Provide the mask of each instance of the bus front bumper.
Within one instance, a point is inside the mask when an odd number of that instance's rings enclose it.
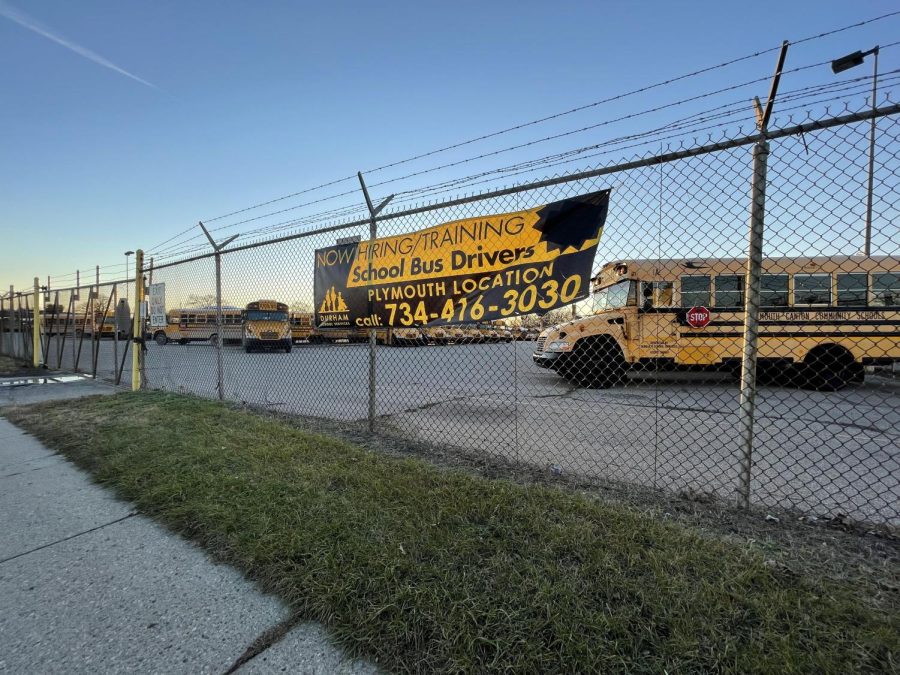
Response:
[[[539,353],[533,353],[532,356],[533,361],[537,366],[553,370],[557,370],[565,361],[569,354],[562,352],[552,352],[546,351]]]
[[[291,347],[293,344],[293,338],[272,339],[244,338],[243,345],[250,348],[273,348],[278,349]]]

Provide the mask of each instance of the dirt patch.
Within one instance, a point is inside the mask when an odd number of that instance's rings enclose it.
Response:
[[[39,368],[35,368],[28,362],[10,357],[0,355],[0,377],[30,376],[41,375],[46,375],[46,370]]]

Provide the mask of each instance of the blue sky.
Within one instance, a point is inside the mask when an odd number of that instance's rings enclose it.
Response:
[[[0,179],[0,284],[23,284],[34,276],[59,275],[101,264],[115,278],[126,249],[149,248],[202,220],[426,151],[580,105],[796,39],[896,10],[895,2],[624,3],[574,2],[332,2],[24,1],[0,3],[7,13],[23,13],[57,36],[106,60],[115,70],[0,15],[0,88],[3,92]],[[499,148],[771,74],[776,55],[768,54],[697,78],[378,174],[381,179]],[[900,34],[900,17],[896,17],[791,49],[787,67],[816,62],[892,41]],[[643,118],[522,151],[409,180],[401,187],[421,187],[441,179],[645,129],[671,115]],[[768,85],[763,84],[679,111],[676,116],[755,93],[764,98]],[[783,81],[783,88],[825,81],[832,75],[826,67]],[[900,47],[882,52],[882,73],[900,65]]]

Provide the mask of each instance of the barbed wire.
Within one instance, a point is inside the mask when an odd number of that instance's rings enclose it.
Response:
[[[782,47],[778,45],[658,82],[570,109],[456,143],[367,170],[367,175],[415,161],[502,135],[533,126],[605,104],[659,88],[777,51]],[[318,185],[203,220],[205,224],[243,213],[355,179],[357,175],[354,174],[324,182]],[[894,11],[820,33],[807,36],[791,42],[795,46],[827,37],[900,15],[900,11]],[[196,226],[192,225],[161,243],[149,248],[148,252],[159,250],[163,246],[194,230]],[[344,196],[349,193],[341,193],[330,197]]]
[[[566,116],[695,77],[779,50],[778,45],[583,105],[475,137],[366,170],[367,175],[406,164]],[[769,80],[769,75],[612,119],[531,140],[526,142],[412,172],[402,176],[374,183],[371,188],[384,187],[417,177],[574,135],[675,107]],[[405,196],[418,198],[464,185],[472,185],[472,179],[482,179],[492,175],[518,175],[529,170],[561,165],[576,158],[584,159],[601,154],[585,155],[606,146],[614,147],[641,135],[615,139],[484,172],[398,193]],[[243,238],[260,237],[297,227],[366,212],[362,205],[349,205],[276,223],[271,223],[241,235]],[[147,251],[147,255],[167,260],[176,256],[206,248],[205,237],[201,232],[183,240],[184,235],[196,230],[198,226],[193,225]],[[355,179],[353,174],[204,220],[206,224]],[[216,227],[210,230],[220,231],[358,193],[358,189],[354,188],[307,202]],[[796,46],[900,15],[899,10],[796,40],[790,43]],[[650,144],[653,133],[661,133],[665,129],[675,129],[692,117],[707,114],[711,111],[704,111],[643,134]],[[831,61],[823,61],[783,71],[784,75],[821,66]],[[51,279],[65,280],[77,277],[76,272],[63,275],[51,275]],[[102,266],[103,270],[128,267],[122,263]],[[894,42],[879,48],[885,50],[900,43]],[[88,268],[83,274],[95,273],[95,268]],[[780,102],[786,102],[787,93],[779,97]],[[885,83],[883,76],[879,76],[879,83]],[[204,240],[195,246],[190,242]]]
[[[638,139],[646,139],[641,143],[633,143],[625,148],[649,144],[678,137],[688,131],[699,132],[721,128],[734,121],[710,125],[713,120],[738,116],[746,117],[748,108],[747,100],[739,99],[688,116],[647,131],[615,138],[596,144],[588,145],[515,164],[496,168],[486,171],[415,189],[397,192],[397,195],[418,196],[438,194],[454,187],[460,187],[476,179],[499,174],[521,175],[524,169],[534,170],[563,164],[585,153],[606,147],[613,147]],[[818,103],[837,100],[837,94],[845,95],[863,90],[872,79],[871,74],[852,79],[815,84],[784,92],[779,97],[779,111],[786,112]],[[312,223],[327,220],[329,215],[338,217],[352,213],[365,213],[363,205],[353,205],[298,219],[290,219],[248,232],[244,237],[256,237],[293,228],[310,219]],[[165,253],[178,255],[206,248],[204,243],[197,246],[177,246]],[[286,212],[292,207],[217,228],[224,229]],[[795,68],[785,72],[796,72],[823,65],[831,61],[825,61]],[[887,77],[896,70],[878,76],[883,85],[893,83],[894,79]],[[373,188],[389,185],[403,178],[372,184]],[[733,90],[747,84],[726,87],[714,93]],[[787,107],[782,104],[800,100],[799,106]],[[657,106],[656,111],[672,107],[677,103]],[[334,197],[357,193],[356,189]],[[812,99],[828,92],[830,97]],[[461,160],[450,165],[464,164],[467,160]],[[705,93],[691,99],[706,98]],[[202,233],[192,239],[203,238]]]

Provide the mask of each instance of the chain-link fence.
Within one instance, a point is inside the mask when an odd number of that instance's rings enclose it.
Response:
[[[223,398],[294,415],[323,418],[447,451],[490,457],[588,481],[611,481],[654,489],[895,525],[900,522],[898,460],[900,383],[893,367],[900,358],[900,239],[898,228],[900,106],[890,105],[875,111],[850,112],[750,136],[667,149],[620,164],[440,203],[395,206],[377,217],[377,237],[414,232],[453,220],[520,211],[597,190],[612,189],[608,215],[596,253],[589,297],[541,316],[537,305],[521,298],[508,319],[487,323],[413,322],[406,329],[378,329],[371,347],[368,329],[317,329],[314,318],[314,253],[344,238],[369,239],[369,222],[356,221],[145,269],[146,282],[165,285],[165,324],[148,327],[143,386]],[[265,298],[284,304],[289,328],[271,328],[278,349],[252,351],[245,325],[248,304]],[[100,355],[90,364],[99,376],[125,382],[120,364],[128,344],[95,339]],[[63,333],[48,339],[51,366],[87,368]],[[877,145],[869,183],[870,128],[877,119]],[[748,214],[761,230],[748,233]],[[56,304],[77,306],[70,296]]]
[[[49,369],[80,373],[116,384],[131,385],[131,356],[133,325],[134,281],[120,281],[60,289],[49,289],[45,286],[26,292],[13,292],[0,299],[0,353],[12,356],[27,362],[34,362],[35,298],[38,306],[37,320],[40,327],[38,338],[38,363]]]

